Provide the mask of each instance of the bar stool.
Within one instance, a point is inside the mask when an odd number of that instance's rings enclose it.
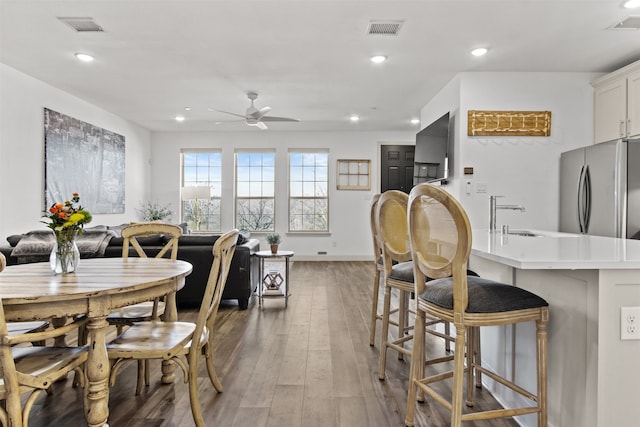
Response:
[[[459,427],[463,421],[505,417],[534,413],[538,413],[538,427],[547,426],[547,341],[548,303],[537,295],[517,287],[465,274],[471,247],[471,230],[468,217],[459,202],[441,188],[428,184],[420,184],[412,189],[409,197],[408,218],[411,253],[414,263],[416,302],[415,328],[419,330],[424,327],[426,316],[434,316],[453,323],[456,329],[455,349],[464,348],[468,342],[474,342],[479,327],[512,324],[529,321],[536,321],[537,383],[537,393],[532,393],[476,363],[472,352],[466,352],[466,369],[464,352],[454,351],[454,370],[425,377],[424,370],[424,334],[416,334],[412,354],[405,425],[414,426],[415,400],[423,401],[425,393],[436,402],[451,410],[451,426]],[[478,411],[462,414],[463,384],[466,376],[467,385],[466,404],[472,407],[474,387],[471,386],[474,372],[480,372],[533,402],[533,406],[485,411]],[[452,377],[453,381],[451,399],[447,399],[431,387],[431,383]],[[426,283],[426,277],[431,277],[435,279]]]
[[[411,351],[403,345],[415,337],[411,331],[414,327],[408,324],[409,304],[409,296],[414,290],[414,277],[408,233],[407,212],[408,194],[397,190],[388,190],[380,196],[376,210],[375,221],[379,244],[383,257],[383,268],[385,289],[380,346],[379,369],[379,379],[384,380],[385,374],[387,348],[393,349],[398,352],[398,358],[402,360],[405,355],[411,355]],[[399,302],[398,333],[395,340],[388,340],[391,309],[390,308],[391,292],[393,288],[399,291]],[[426,329],[424,327],[444,322],[438,318],[433,318],[428,320],[421,330],[444,339],[446,344],[452,339],[449,335],[448,324],[445,323],[445,334],[432,329]],[[446,356],[431,362],[436,363],[443,361],[452,360],[453,356]]]
[[[380,194],[376,194],[371,198],[370,209],[370,224],[373,241],[375,274],[374,272],[372,306],[370,322],[370,346],[374,346],[377,320],[382,320],[383,316],[378,313],[378,309],[380,282],[381,274],[384,270],[383,257],[378,235],[376,223],[376,212]],[[395,326],[399,326],[396,321],[389,319],[389,323]],[[398,312],[398,308],[390,309],[390,315]]]

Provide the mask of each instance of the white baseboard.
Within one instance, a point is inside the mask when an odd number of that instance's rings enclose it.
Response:
[[[373,257],[364,255],[345,255],[341,256],[337,255],[297,255],[297,254],[292,257],[291,261],[368,261],[373,262]]]

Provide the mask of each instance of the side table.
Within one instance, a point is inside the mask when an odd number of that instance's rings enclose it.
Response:
[[[284,297],[285,301],[285,309],[288,304],[288,298],[291,294],[289,276],[289,260],[294,255],[294,251],[288,251],[278,250],[277,254],[270,251],[259,251],[254,254],[260,259],[259,268],[259,276],[261,281],[258,287],[258,293],[259,305],[262,306],[263,298]],[[276,258],[283,258],[285,263],[285,277],[283,278],[278,271],[265,273],[264,266],[265,259],[274,259]]]

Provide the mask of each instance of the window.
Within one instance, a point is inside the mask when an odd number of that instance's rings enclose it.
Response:
[[[196,232],[221,232],[221,196],[222,156],[220,151],[206,152],[186,151],[181,153],[182,161],[182,184],[181,197],[182,201],[181,212],[182,221],[187,222],[190,229]],[[208,187],[208,191],[203,189]]]
[[[275,152],[236,152],[236,191],[235,228],[251,231],[275,231]]]
[[[337,161],[337,181],[337,190],[370,190],[370,160],[349,160],[341,159]]]
[[[289,152],[289,231],[329,232],[328,204],[328,152],[299,152]]]

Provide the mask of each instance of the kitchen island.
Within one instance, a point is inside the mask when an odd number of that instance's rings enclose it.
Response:
[[[550,320],[548,328],[548,391],[549,425],[555,427],[630,427],[640,425],[640,341],[621,341],[621,307],[640,307],[640,241],[563,233],[529,230],[506,234],[474,229],[470,267],[483,277],[515,285],[533,292],[546,299],[550,306]],[[531,390],[535,390],[535,324],[530,322],[511,326],[484,328],[482,332],[482,363]],[[488,387],[506,408],[514,406],[519,399],[502,386],[483,378]],[[537,426],[535,414],[517,418],[523,426]]]

